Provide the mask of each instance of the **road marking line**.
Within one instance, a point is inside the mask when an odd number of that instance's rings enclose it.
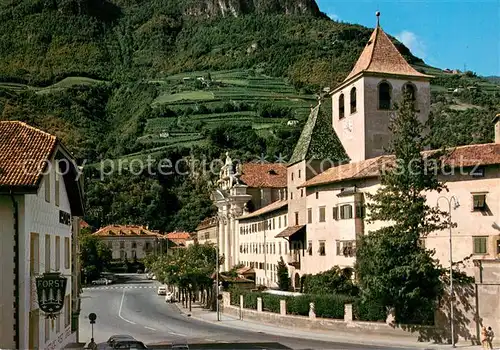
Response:
[[[128,320],[121,316],[121,314],[124,298],[125,294],[125,290],[124,288],[121,301],[118,315],[121,319],[131,324],[135,324],[137,323]]]
[[[144,328],[154,331],[156,331],[156,329],[155,328],[147,327],[149,326],[144,326]]]

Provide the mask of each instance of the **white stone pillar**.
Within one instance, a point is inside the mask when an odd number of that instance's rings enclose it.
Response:
[[[224,262],[225,271],[229,271],[230,251],[230,223],[228,218],[227,215],[228,210],[225,208],[224,212],[225,218],[224,223],[224,248],[225,264]]]

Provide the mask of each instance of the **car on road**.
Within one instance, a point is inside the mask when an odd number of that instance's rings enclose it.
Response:
[[[113,349],[147,349],[147,347],[140,341],[134,339],[130,340],[121,340],[119,339],[113,342]]]
[[[167,292],[165,295],[165,302],[171,302],[169,303],[175,302],[174,295],[172,292]]]
[[[189,346],[186,344],[172,344],[171,349],[180,350],[189,350]]]
[[[167,291],[167,287],[163,285],[161,286],[159,286],[157,291],[157,295],[166,295]]]
[[[120,340],[134,340],[136,339],[129,335],[113,335],[108,339],[107,344],[112,347],[115,341]]]
[[[109,279],[105,278],[100,278],[91,282],[93,283],[91,284],[98,285],[107,285],[112,283],[113,281]]]

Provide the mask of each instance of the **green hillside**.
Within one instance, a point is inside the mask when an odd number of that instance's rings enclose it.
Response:
[[[138,223],[165,230],[178,229],[192,230],[211,210],[206,182],[214,179],[216,171],[208,172],[199,165],[188,166],[192,176],[135,175],[126,170],[119,174],[114,173],[101,180],[98,172],[106,159],[106,167],[150,161],[156,165],[160,159],[179,159],[214,160],[230,149],[233,157],[246,161],[255,160],[263,154],[272,162],[278,154],[290,157],[304,121],[317,100],[317,94],[343,80],[354,64],[373,29],[333,21],[312,9],[300,15],[284,15],[283,5],[298,8],[292,0],[268,2],[273,10],[242,8],[239,17],[221,16],[214,8],[208,17],[188,15],[201,1],[159,0],[9,0],[0,2],[0,119],[20,119],[59,136],[82,164],[87,166],[87,220],[97,226],[107,223]],[[500,108],[500,87],[495,80],[478,77],[472,72],[454,75],[426,65],[401,44],[394,42],[402,54],[418,70],[435,76],[432,82],[431,142],[434,147],[491,141],[493,134],[491,118]]]

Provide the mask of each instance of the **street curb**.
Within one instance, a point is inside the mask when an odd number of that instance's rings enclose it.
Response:
[[[241,327],[232,327],[228,324],[224,324],[219,321],[216,322],[194,316],[191,315],[193,314],[183,310],[183,307],[179,306],[178,303],[174,303],[177,308],[182,315],[189,317],[198,321],[212,324],[222,326],[220,327],[225,327],[238,330]],[[358,345],[380,346],[387,349],[395,348],[399,345],[389,345],[385,343],[372,342],[370,343],[361,343]],[[428,350],[440,350],[447,346],[445,345],[434,347],[418,347],[414,346],[413,349]],[[298,338],[302,339],[302,337],[290,335],[285,336],[291,338]],[[328,342],[327,340],[319,339],[314,339],[318,341]],[[291,330],[291,328],[285,327],[280,327],[284,329]],[[275,335],[271,333],[262,332],[268,335]],[[226,317],[232,317],[227,315],[226,315]],[[254,323],[249,321],[245,322]]]

